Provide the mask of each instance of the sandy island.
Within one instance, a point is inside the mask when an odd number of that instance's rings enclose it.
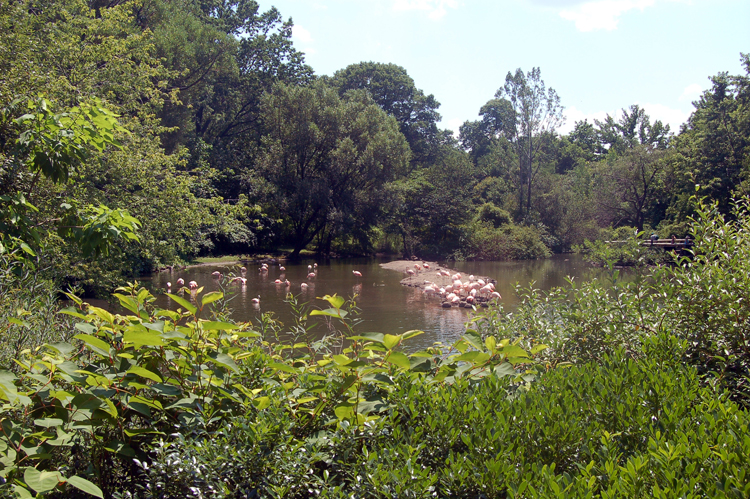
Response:
[[[381,264],[380,267],[390,270],[401,272],[407,276],[400,281],[403,286],[415,287],[420,289],[424,289],[428,283],[426,281],[433,283],[439,288],[448,286],[453,283],[451,276],[460,272],[441,265],[435,262],[416,260],[417,261],[403,260],[398,260]],[[480,279],[487,283],[497,284],[497,280],[484,276],[475,276],[475,281]],[[452,305],[437,294],[435,300],[442,303],[442,307],[449,307]],[[487,307],[487,299],[482,297],[477,296],[476,300],[479,305]],[[458,306],[463,307],[471,307],[471,305],[466,303],[464,296]],[[438,270],[447,270],[450,274],[450,276],[439,275]],[[406,275],[408,269],[416,273],[413,275]],[[467,280],[468,276],[462,274],[462,280]],[[421,266],[419,271],[415,265]],[[424,267],[426,263],[430,269]]]

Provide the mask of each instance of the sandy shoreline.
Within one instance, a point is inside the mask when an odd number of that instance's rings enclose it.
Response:
[[[442,266],[435,262],[425,261],[421,261],[397,260],[379,265],[383,268],[403,273],[405,276],[400,282],[403,286],[415,287],[423,290],[429,283],[434,283],[438,289],[454,284],[451,277],[459,271]],[[496,285],[497,281],[487,276],[474,276],[475,281],[481,279],[486,283],[492,283]],[[440,296],[436,296],[436,301],[440,301],[444,307],[451,306],[444,300]],[[479,305],[486,306],[487,300],[479,297],[476,298]],[[450,276],[439,275],[438,270],[447,270]],[[465,298],[462,299],[459,306],[472,306],[466,304]],[[462,274],[461,280],[468,281],[468,276]],[[406,275],[408,269],[416,273],[413,275]],[[426,263],[430,268],[423,267]],[[422,268],[418,269],[414,266],[417,265]]]

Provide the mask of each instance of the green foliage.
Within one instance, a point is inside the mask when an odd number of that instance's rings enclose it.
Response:
[[[483,221],[479,220],[472,224],[464,247],[465,255],[487,260],[519,260],[543,258],[550,255],[550,251],[543,241],[541,231],[535,227],[510,224],[506,224],[496,228],[492,221]]]
[[[320,233],[329,241],[336,235],[366,233],[379,219],[385,202],[383,186],[405,172],[409,156],[408,145],[399,131],[395,119],[386,115],[364,91],[351,91],[341,99],[334,89],[320,82],[309,87],[275,86],[273,92],[266,95],[263,102],[263,118],[269,134],[263,139],[266,149],[261,160],[261,171],[267,183],[265,198],[273,207],[272,214],[284,220],[286,231],[294,246],[293,258]]]
[[[122,147],[114,135],[128,132],[117,121],[117,116],[102,107],[99,101],[74,107],[64,113],[54,114],[51,103],[44,98],[15,101],[2,112],[2,121],[8,121],[12,115],[23,109],[26,113],[12,120],[20,132],[12,153],[11,163],[25,164],[34,177],[28,179],[28,193],[36,187],[38,177],[42,175],[54,183],[63,184],[67,182],[72,170],[77,169],[93,150],[101,152],[108,146]],[[76,210],[72,204],[64,203],[59,207],[64,213],[63,219],[57,226],[59,234],[77,242],[85,255],[107,254],[111,246],[122,237],[127,240],[138,241],[135,232],[140,223],[123,210],[112,210],[103,205],[95,206],[85,205]],[[29,215],[38,213],[39,209],[30,202],[19,188],[24,181],[23,171],[14,174],[9,170],[7,183],[0,198],[0,250],[9,243],[9,237],[26,244],[40,244],[40,232],[37,227],[51,222],[44,220],[40,221]]]
[[[3,413],[0,423],[0,475],[21,495],[33,491],[39,494],[72,486],[102,498],[140,479],[128,471],[127,462],[147,463],[152,446],[170,432],[201,439],[238,418],[254,418],[270,413],[294,421],[286,441],[297,446],[302,435],[353,427],[360,428],[385,416],[393,405],[392,394],[407,380],[432,384],[444,384],[496,375],[518,379],[534,360],[514,342],[492,338],[483,341],[471,330],[450,350],[439,348],[409,356],[397,350],[401,343],[422,332],[412,331],[398,335],[368,333],[357,336],[352,327],[352,309],[341,296],[326,296],[329,307],[307,313],[340,323],[349,344],[337,353],[329,350],[330,341],[289,345],[265,342],[266,326],[259,332],[223,320],[220,292],[201,294],[201,288],[187,299],[182,291],[168,295],[178,308],[174,310],[152,308],[153,296],[135,284],[117,290],[119,305],[134,315],[118,315],[84,303],[74,295],[68,296],[76,305],[63,312],[77,319],[75,343],[57,342],[22,351],[15,360],[15,372],[0,370],[0,397]],[[533,371],[527,371],[523,383],[533,380]]]
[[[512,222],[512,218],[508,212],[498,207],[491,203],[485,203],[478,209],[477,219],[482,222],[488,222],[492,224],[494,228],[498,228],[504,225],[511,224]]]

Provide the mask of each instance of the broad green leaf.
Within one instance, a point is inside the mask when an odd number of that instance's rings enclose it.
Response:
[[[510,345],[499,350],[509,358],[513,357],[517,357],[528,358],[529,356],[527,352],[522,348],[516,345]]]
[[[348,338],[350,340],[354,340],[373,341],[382,344],[384,336],[382,333],[377,333],[372,332],[368,333],[364,333],[360,335],[353,336]]]
[[[544,350],[549,348],[547,345],[543,344],[538,344],[531,348],[530,352],[532,355],[540,352]]]
[[[409,370],[413,372],[431,372],[433,365],[431,358],[423,358],[411,356],[410,361],[410,365]]]
[[[390,350],[396,347],[400,343],[401,339],[401,337],[388,334],[385,334],[384,337],[383,341],[383,345],[389,350]]]
[[[0,371],[0,399],[4,399],[10,401],[8,402],[13,402],[18,399],[17,389],[15,385],[16,376],[12,372],[2,370],[4,371]]]
[[[313,316],[317,316],[319,315],[323,316],[327,316],[339,318],[345,318],[348,312],[338,309],[330,308],[323,310],[314,310],[310,311],[309,315]]]
[[[256,408],[256,409],[261,410],[265,409],[271,405],[271,401],[269,397],[260,397],[253,399],[253,403]]]
[[[408,339],[424,334],[424,331],[420,330],[411,330],[406,332],[401,335],[403,341],[404,340]]]
[[[138,429],[125,429],[124,432],[127,436],[132,437],[145,434],[151,434],[164,435],[164,433],[157,430],[153,428],[140,428]]]
[[[228,354],[224,353],[219,353],[214,356],[211,356],[215,363],[225,367],[238,374],[239,370],[234,361]]]
[[[491,336],[488,336],[485,340],[484,344],[489,352],[494,352],[496,345],[496,341],[495,337]]]
[[[103,493],[101,489],[97,486],[91,482],[87,480],[76,475],[68,478],[67,483],[76,488],[82,491],[99,498],[103,499]]]
[[[266,365],[268,367],[275,370],[295,374],[299,374],[299,371],[295,368],[286,364],[280,363],[270,363]]]
[[[512,376],[514,377],[518,375],[517,371],[513,367],[509,362],[503,362],[495,367],[494,370],[495,374],[499,377]]]
[[[201,300],[202,306],[212,303],[220,299],[224,296],[222,292],[214,291],[216,292],[211,292],[204,295],[203,295]]]
[[[342,404],[335,407],[334,412],[339,420],[345,420],[352,417],[354,414],[354,406],[350,404]]]
[[[161,384],[162,378],[155,373],[149,370],[139,366],[135,366],[126,371],[129,373],[135,374],[142,377],[156,382]]]
[[[201,321],[199,322],[204,330],[232,330],[239,329],[240,326],[224,322],[208,321]]]
[[[63,479],[62,475],[56,471],[40,471],[33,467],[29,467],[24,470],[24,483],[38,493],[43,493],[54,489]]]
[[[397,366],[408,370],[410,367],[410,362],[408,357],[404,353],[400,352],[391,352],[386,359],[386,361]]]
[[[60,426],[63,425],[63,420],[56,418],[45,418],[39,419],[34,420],[34,425],[47,428]]]
[[[194,315],[198,309],[189,302],[183,298],[177,295],[169,293],[165,293],[169,297],[179,305],[181,306],[190,313]]]
[[[477,350],[482,351],[484,346],[481,337],[479,333],[473,330],[469,330],[462,336],[466,341]]]
[[[129,330],[131,331],[125,331],[123,335],[123,343],[131,343],[135,346],[162,346],[164,343],[161,337],[158,333],[154,332],[135,331]]]
[[[109,323],[114,323],[114,316],[108,311],[98,307],[90,306],[88,310],[89,314],[93,313],[105,321]]]
[[[104,341],[89,334],[79,334],[73,337],[82,341],[91,347],[91,349],[100,354],[106,357],[110,355],[110,346]]]
[[[131,296],[121,295],[123,294],[114,293],[113,295],[119,299],[120,305],[137,315],[139,314],[139,309],[138,311],[139,306],[138,302]]]
[[[333,296],[327,295],[323,297],[317,299],[322,299],[328,301],[331,306],[336,309],[340,309],[344,304],[346,300],[342,297],[335,294]]]
[[[28,328],[29,326],[28,322],[20,320],[20,319],[13,317],[12,317],[8,319],[10,323],[22,326]]]

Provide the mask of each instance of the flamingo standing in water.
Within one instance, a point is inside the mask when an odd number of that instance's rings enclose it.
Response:
[[[196,290],[198,287],[198,285],[196,281],[190,281],[189,284],[189,288],[192,290]]]
[[[355,270],[353,271],[352,271],[354,275],[358,277],[362,277],[362,276],[361,272]]]
[[[256,297],[251,299],[251,302],[256,305],[260,303],[260,295],[259,295]]]
[[[185,282],[184,279],[180,278],[178,278],[177,283],[178,286],[184,286]]]

